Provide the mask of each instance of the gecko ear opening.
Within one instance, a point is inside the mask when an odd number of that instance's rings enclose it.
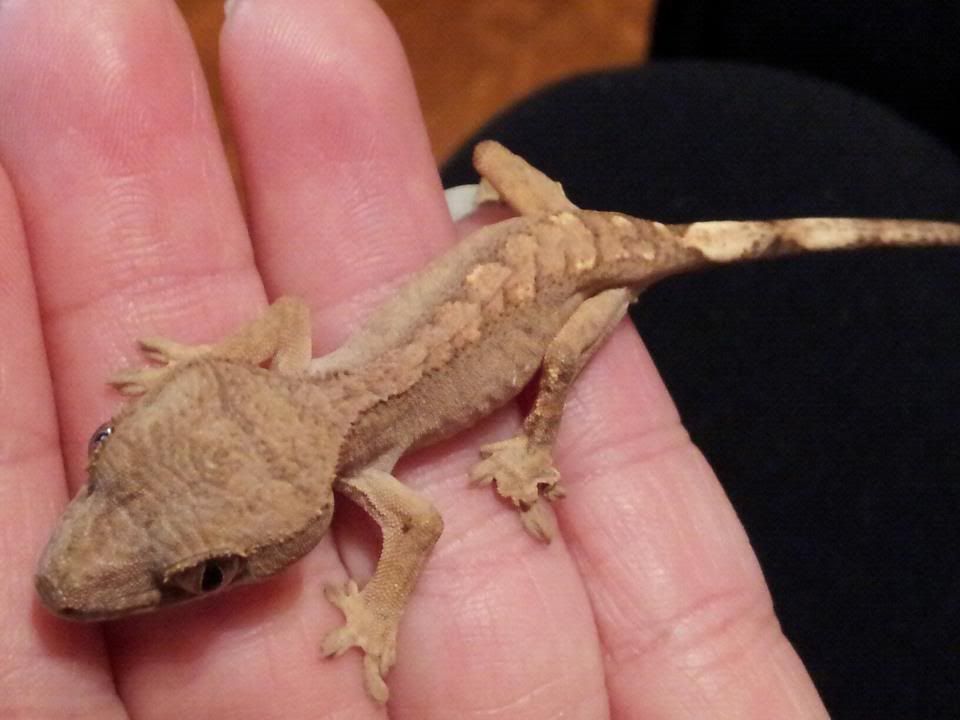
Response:
[[[178,571],[167,577],[164,584],[168,587],[175,588],[193,596],[203,595],[220,590],[228,586],[241,574],[242,560],[239,556],[222,556],[207,559],[185,569]]]

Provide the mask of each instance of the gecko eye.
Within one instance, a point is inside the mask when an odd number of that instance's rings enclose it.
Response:
[[[212,592],[229,585],[239,574],[241,567],[241,558],[234,556],[229,556],[209,559],[177,573],[168,579],[168,583],[192,595],[200,595]]]
[[[88,443],[88,455],[91,456],[97,451],[108,437],[112,434],[113,430],[112,420],[100,425],[93,433]]]

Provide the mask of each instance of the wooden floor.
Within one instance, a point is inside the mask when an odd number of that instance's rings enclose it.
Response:
[[[469,3],[446,0],[380,0],[381,5],[396,27],[409,57],[434,152],[440,162],[478,126],[512,101],[565,76],[587,70],[636,63],[647,58],[654,0],[475,0]],[[213,92],[218,115],[223,116],[216,79],[217,35],[222,18],[223,0],[178,0],[194,34]]]

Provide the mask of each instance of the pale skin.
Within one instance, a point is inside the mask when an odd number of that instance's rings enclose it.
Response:
[[[343,618],[323,597],[323,584],[371,574],[370,531],[352,515],[298,564],[271,581],[174,610],[101,626],[66,624],[39,609],[32,583],[33,566],[69,491],[81,485],[89,431],[116,411],[118,397],[101,383],[117,367],[137,362],[132,339],[147,333],[212,344],[261,313],[268,297],[296,294],[312,309],[315,353],[336,347],[397,278],[415,270],[454,241],[399,47],[372,3],[240,1],[223,37],[225,87],[243,155],[252,224],[246,229],[237,205],[183,27],[170,7],[155,1],[97,2],[98,11],[74,3],[12,3],[0,9],[0,107],[0,158],[17,194],[5,182],[0,199],[0,266],[11,301],[1,303],[0,390],[5,408],[31,408],[6,417],[0,454],[0,547],[8,573],[3,596],[0,713],[5,716],[190,717],[375,717],[384,712],[366,698],[356,650],[331,663],[319,659],[320,642]],[[620,326],[583,373],[559,431],[554,457],[569,496],[558,508],[560,532],[551,546],[536,544],[494,494],[466,487],[478,446],[509,437],[520,426],[516,410],[507,408],[457,438],[400,465],[395,474],[439,509],[446,528],[413,592],[399,634],[389,711],[395,717],[613,717],[631,714],[673,717],[819,717],[824,712],[799,660],[780,633],[750,547],[714,477],[677,423],[676,414],[635,333]],[[14,92],[40,82],[44,93]],[[46,42],[22,42],[43,30]],[[79,73],[97,63],[110,71]],[[601,378],[622,377],[615,388]]]

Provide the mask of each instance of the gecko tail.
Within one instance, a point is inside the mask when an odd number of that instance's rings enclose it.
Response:
[[[836,218],[799,218],[773,221],[711,221],[669,226],[681,245],[699,251],[710,262],[725,262],[813,251],[825,251],[880,246],[913,246],[960,245],[960,223],[911,220]]]

